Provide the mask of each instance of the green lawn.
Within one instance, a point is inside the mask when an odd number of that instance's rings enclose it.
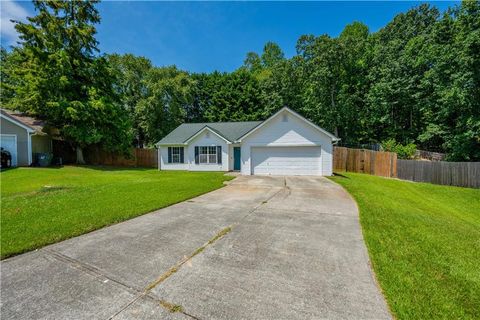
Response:
[[[8,170],[0,173],[1,185],[1,257],[3,258],[78,235],[115,223],[185,200],[221,187],[224,181],[232,179],[220,172],[204,172],[158,171],[154,169],[121,169],[117,168],[65,166],[61,168],[20,168]]]
[[[409,182],[351,173],[341,173],[345,177],[337,176],[331,179],[344,186],[356,200],[360,209],[360,219],[371,260],[376,274],[392,312],[399,319],[480,319],[480,190]]]

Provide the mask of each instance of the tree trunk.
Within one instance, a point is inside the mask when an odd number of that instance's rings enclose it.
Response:
[[[85,161],[83,155],[83,151],[81,147],[77,146],[76,149],[76,163],[79,164],[85,164]]]

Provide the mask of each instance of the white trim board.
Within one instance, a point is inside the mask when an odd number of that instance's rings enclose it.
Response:
[[[29,131],[27,134],[28,138],[27,146],[28,152],[28,165],[30,166],[32,163],[32,143],[31,139],[32,135]]]

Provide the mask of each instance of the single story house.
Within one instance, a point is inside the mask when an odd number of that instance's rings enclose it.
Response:
[[[0,147],[11,153],[12,159],[12,166],[29,166],[35,161],[34,153],[52,153],[52,141],[51,137],[46,131],[46,127],[44,122],[19,112],[4,109],[0,109]]]
[[[233,122],[203,123],[186,123],[179,126],[156,144],[158,148],[158,170],[224,171],[239,171],[244,175],[332,175],[333,161],[332,163],[333,144],[340,139],[288,108],[284,107],[265,121]]]

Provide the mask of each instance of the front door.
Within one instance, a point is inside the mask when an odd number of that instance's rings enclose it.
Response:
[[[234,169],[235,171],[239,171],[241,168],[241,148],[239,147],[234,147]]]

